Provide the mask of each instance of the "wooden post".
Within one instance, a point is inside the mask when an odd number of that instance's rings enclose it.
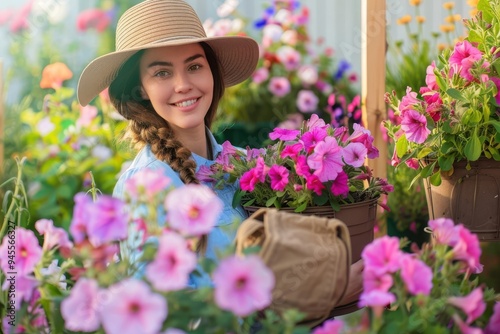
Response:
[[[369,167],[373,169],[375,176],[387,178],[387,161],[388,157],[387,148],[387,144],[383,138],[381,128],[381,122],[386,119],[387,115],[386,106],[384,100],[385,87],[386,51],[386,0],[362,0],[362,107],[362,117],[363,123],[371,132],[374,137],[374,145],[379,149],[380,153],[379,158],[370,160],[368,163]]]
[[[4,92],[3,77],[3,64],[1,60],[0,61],[0,176],[2,176],[4,171],[4,116],[4,97],[3,90]]]

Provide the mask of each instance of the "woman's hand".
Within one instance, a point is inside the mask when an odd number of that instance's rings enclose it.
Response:
[[[364,268],[364,261],[361,259],[354,263],[350,267],[350,272],[348,285],[345,294],[338,304],[338,306],[348,304],[357,301],[359,297],[363,290],[363,277],[362,273]]]

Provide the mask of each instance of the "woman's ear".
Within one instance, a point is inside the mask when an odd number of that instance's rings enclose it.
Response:
[[[148,94],[146,92],[143,86],[141,85],[140,91],[141,97],[145,100],[149,100]]]

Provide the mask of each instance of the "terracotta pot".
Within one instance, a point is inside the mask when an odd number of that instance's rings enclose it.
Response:
[[[467,227],[471,232],[476,233],[480,241],[500,241],[500,235],[500,162],[490,159],[482,158],[477,161],[470,163],[471,169],[467,170],[465,160],[454,164],[454,173],[450,176],[442,175],[442,182],[440,186],[432,186],[428,179],[424,180],[430,219],[445,217],[453,219],[456,224],[460,223]]]
[[[355,262],[361,259],[361,253],[365,246],[374,240],[374,229],[376,218],[376,209],[378,199],[373,199],[358,203],[342,205],[341,210],[336,213],[331,206],[309,207],[300,214],[322,216],[320,217],[337,218],[346,224],[349,230],[351,241],[351,250],[352,262]],[[261,207],[253,206],[246,206],[245,209],[249,215],[258,210]],[[279,209],[293,212],[294,208],[283,208]]]

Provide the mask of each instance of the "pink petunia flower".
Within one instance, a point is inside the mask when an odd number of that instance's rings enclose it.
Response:
[[[308,65],[303,65],[298,69],[297,74],[302,83],[307,86],[313,85],[317,82],[319,77],[317,68],[315,66],[306,64]]]
[[[389,292],[385,292],[378,290],[373,290],[369,292],[363,292],[360,296],[359,303],[358,301],[358,306],[363,307],[367,306],[370,307],[384,307],[393,303],[396,299],[395,295]]]
[[[128,194],[130,194],[133,199],[138,199],[143,196],[148,202],[153,200],[155,196],[161,192],[166,190],[171,183],[171,179],[163,174],[162,170],[154,170],[146,168],[147,169],[142,169],[136,173],[129,179],[125,182],[125,188]]]
[[[399,248],[399,239],[395,237],[383,236],[376,239],[371,243],[365,247],[362,253],[362,258],[365,263],[365,268],[374,271],[376,275],[382,275],[386,273],[395,273],[400,267],[400,259],[403,255],[402,251]]]
[[[239,181],[240,185],[240,188],[245,191],[251,192],[255,190],[255,185],[259,182],[260,182],[258,173],[254,167],[246,172],[242,175]]]
[[[168,310],[166,300],[161,296],[152,292],[146,283],[142,281],[134,279],[129,279],[116,284],[109,288],[109,298],[108,302],[104,304],[100,312],[102,324],[106,332],[110,334],[134,334],[138,333],[147,334],[155,334],[160,331]]]
[[[73,215],[69,230],[73,238],[76,243],[81,243],[87,238],[88,234],[87,229],[88,219],[88,214],[89,210],[86,208],[92,204],[92,199],[84,193],[79,193],[74,196],[75,205],[73,211]]]
[[[286,70],[288,71],[297,70],[301,63],[301,56],[299,52],[292,47],[288,46],[282,46],[277,50],[276,55],[280,63],[282,63]]]
[[[500,332],[500,302],[496,302],[493,309],[493,313],[490,319],[486,328],[485,329],[485,334],[499,334]]]
[[[429,295],[432,288],[432,282],[433,274],[431,269],[423,262],[406,254],[400,257],[401,277],[406,286],[407,289],[411,294],[416,295],[418,294]]]
[[[252,76],[253,83],[260,84],[267,80],[269,76],[269,72],[267,68],[263,67],[262,67],[258,69],[257,69]]]
[[[107,28],[111,22],[111,18],[108,13],[103,10],[99,9],[90,9],[82,12],[78,15],[76,24],[79,31],[85,31],[89,29],[94,28],[99,32],[103,32]]]
[[[325,187],[323,184],[316,175],[313,174],[306,177],[306,188],[313,191],[314,192],[318,195],[321,195],[323,190]]]
[[[411,91],[411,87],[407,87],[406,94],[406,95],[402,97],[401,101],[398,107],[400,111],[402,116],[409,110],[414,110],[416,105],[421,105],[422,101],[417,98],[417,93]]]
[[[55,227],[52,220],[45,219],[41,219],[35,222],[35,227],[40,234],[44,235],[43,250],[49,250],[57,246],[64,248],[73,248],[73,243],[69,239],[67,232],[62,228]]]
[[[320,181],[324,182],[335,179],[342,170],[344,163],[342,160],[343,149],[338,144],[334,137],[326,137],[324,141],[320,142],[315,146],[314,151],[307,159],[307,163],[311,169],[315,170],[314,174],[317,175]]]
[[[80,107],[80,115],[76,123],[78,125],[81,127],[86,127],[90,126],[92,122],[96,117],[98,113],[98,111],[97,107],[89,105],[88,105],[84,107]]]
[[[495,95],[495,99],[497,104],[500,105],[500,78],[495,77],[491,77],[490,80],[494,83],[497,88],[497,94]]]
[[[419,144],[424,143],[431,131],[427,127],[427,121],[424,115],[420,114],[418,111],[410,109],[403,115],[401,123],[401,128],[405,133],[408,141],[414,142]]]
[[[370,268],[366,268],[363,272],[363,291],[367,293],[376,290],[383,292],[388,292],[393,284],[393,277],[389,274],[378,275],[375,271]]]
[[[307,163],[307,159],[305,156],[301,155],[299,155],[296,160],[295,168],[297,175],[302,177],[307,178],[311,175],[310,169]]]
[[[0,246],[0,268],[6,273],[15,271],[19,275],[23,276],[32,273],[36,265],[42,259],[42,249],[39,245],[38,241],[33,231],[25,229],[17,226],[14,230],[10,230],[4,237],[1,245]],[[15,252],[12,259],[12,244],[15,248]],[[14,260],[10,262],[10,264],[9,260]]]
[[[345,146],[343,152],[343,158],[345,163],[354,167],[359,167],[363,166],[368,151],[364,144],[355,142],[352,142]]]
[[[89,203],[85,208],[89,217],[87,227],[88,238],[91,244],[96,247],[111,241],[117,241],[126,239],[128,232],[128,215],[125,209],[125,203],[120,199],[107,195],[102,195],[97,198],[96,202]]]
[[[195,254],[189,250],[185,239],[174,233],[170,232],[163,235],[159,238],[159,247],[155,259],[146,268],[146,277],[151,283],[154,288],[159,291],[170,291],[179,290],[186,287],[189,275],[196,267],[197,259]]]
[[[220,146],[222,146],[222,150],[215,160],[216,163],[219,163],[224,165],[227,166],[230,164],[230,157],[236,153],[237,153],[237,149],[227,140]]]
[[[437,243],[451,246],[457,242],[458,236],[457,232],[455,229],[455,225],[452,219],[446,218],[438,218],[433,220],[429,220],[428,225],[432,230],[433,237],[434,237]]]
[[[347,196],[349,192],[348,175],[343,171],[339,173],[338,173],[337,177],[333,181],[331,187],[331,192],[336,196],[340,196],[347,197]]]
[[[196,177],[202,182],[212,182],[216,180],[212,177],[214,172],[212,170],[209,166],[203,165],[201,165],[196,172]]]
[[[215,286],[215,302],[221,309],[228,310],[239,316],[246,316],[255,311],[260,310],[270,305],[272,301],[272,291],[275,282],[273,274],[271,270],[267,268],[259,257],[255,255],[251,255],[243,258],[235,256],[228,257],[221,261],[219,265],[213,274],[213,279]]]
[[[479,287],[473,290],[469,295],[462,297],[451,297],[448,299],[448,303],[457,307],[464,311],[467,316],[466,324],[470,324],[482,315],[486,309],[486,305],[483,299],[483,290]]]
[[[439,87],[438,86],[436,82],[436,75],[435,77],[434,69],[436,69],[436,66],[435,61],[432,61],[431,65],[429,65],[426,69],[426,76],[425,80],[427,87],[431,90],[438,90]]]
[[[340,320],[326,320],[320,327],[316,327],[312,333],[313,334],[340,334],[344,326],[344,323]]]
[[[4,282],[2,286],[2,290],[10,290],[9,294],[14,298],[14,309],[19,310],[21,307],[23,302],[29,302],[36,290],[35,288],[38,286],[38,282],[36,278],[30,275],[14,275],[7,274]]]
[[[208,233],[214,227],[223,208],[223,203],[215,194],[211,189],[203,185],[189,184],[174,190],[168,194],[165,200],[165,207],[167,211],[167,218],[170,226],[183,234],[197,236]]]
[[[271,188],[276,191],[283,191],[288,183],[289,182],[288,175],[289,177],[289,172],[286,167],[277,165],[273,165],[270,169],[269,172],[269,176],[271,180]]]
[[[465,323],[463,321],[458,315],[459,314],[453,314],[452,318],[462,334],[483,334],[483,331],[479,328],[475,327],[471,327],[469,326]]]
[[[299,110],[304,113],[311,113],[317,110],[319,99],[315,94],[313,91],[307,90],[301,90],[298,94],[296,102],[296,104]]]
[[[292,145],[286,145],[282,151],[280,155],[281,158],[291,157],[293,160],[296,160],[299,155],[299,154],[303,149],[304,147],[302,143],[296,143]]]
[[[450,65],[457,65],[459,69],[459,75],[469,81],[473,80],[473,75],[469,72],[474,63],[482,59],[482,54],[480,50],[476,48],[468,41],[464,40],[465,41],[459,42],[455,45],[454,50],[450,56],[449,61]]]
[[[483,267],[480,263],[481,249],[480,244],[478,238],[476,234],[472,233],[466,228],[462,224],[454,226],[457,233],[458,237],[456,241],[453,245],[453,250],[454,258],[459,260],[463,260],[471,271],[476,274],[482,272]]]
[[[312,152],[317,144],[318,143],[324,140],[324,139],[327,135],[327,133],[326,129],[320,126],[316,126],[311,129],[303,134],[300,138],[300,141],[303,145],[306,152]]]
[[[419,160],[415,158],[411,158],[407,160],[406,159],[405,164],[410,168],[416,170],[419,168]]]
[[[286,77],[272,77],[269,82],[268,87],[269,91],[275,96],[278,97],[283,97],[288,94],[291,90],[291,85],[289,81]]]
[[[95,280],[84,278],[80,278],[72,288],[69,296],[62,301],[61,306],[61,314],[65,321],[65,328],[74,331],[81,331],[88,332],[98,330],[100,326],[100,319],[98,313],[100,303],[98,298],[100,291],[98,284]]]
[[[278,139],[284,141],[288,141],[296,139],[299,134],[300,134],[300,130],[294,130],[279,128],[275,128],[269,135],[270,140],[274,140]]]

